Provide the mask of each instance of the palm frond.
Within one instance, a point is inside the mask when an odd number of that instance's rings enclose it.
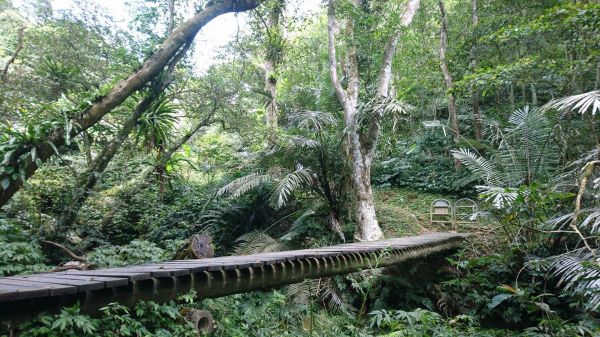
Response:
[[[321,147],[321,143],[318,141],[307,137],[299,136],[290,136],[289,139],[291,145],[296,147],[313,149]]]
[[[267,174],[256,173],[252,173],[245,176],[236,179],[227,184],[219,189],[215,194],[216,197],[230,196],[234,198],[237,198],[246,193],[262,185],[263,184],[270,183],[272,179],[271,175]]]
[[[283,287],[283,291],[293,303],[303,305],[308,305],[312,299],[317,300],[333,311],[355,312],[357,310],[350,303],[349,299],[341,292],[337,288],[335,284],[331,278],[323,278],[319,279],[309,279],[302,282]]]
[[[270,236],[262,232],[254,231],[243,235],[239,237],[236,241],[237,244],[233,251],[233,255],[245,255],[269,252],[274,252],[283,251],[287,249],[286,245],[282,243]]]
[[[487,201],[492,203],[496,209],[500,209],[505,208],[511,205],[517,199],[518,193],[516,189],[512,188],[505,187],[483,186],[476,186],[476,188],[479,192],[480,196],[484,198]]]
[[[415,108],[414,107],[404,102],[396,100],[395,98],[390,96],[386,98],[377,97],[365,102],[359,102],[357,108],[358,112],[356,115],[357,121],[359,124],[368,117],[382,118],[384,116],[388,114],[392,114],[396,116],[401,115],[406,115]]]
[[[277,209],[281,208],[286,204],[291,193],[301,187],[312,184],[313,176],[313,172],[309,169],[304,168],[300,168],[295,171],[288,174],[281,179],[273,191],[271,195],[270,202],[273,207]]]
[[[587,308],[592,311],[597,311],[600,307],[600,259],[595,253],[581,249],[550,258],[550,270],[554,275],[559,277],[559,286],[563,284],[565,289],[582,296],[588,300],[586,304]]]
[[[585,93],[552,100],[541,108],[544,110],[557,110],[564,113],[576,111],[580,114],[584,114],[590,110],[591,114],[594,115],[600,111],[600,90],[596,90]]]
[[[502,186],[503,181],[501,173],[498,170],[494,163],[468,149],[460,149],[452,151],[452,155],[464,165],[475,175],[490,185],[497,186]]]
[[[335,117],[331,113],[319,111],[302,110],[304,111],[299,111],[292,114],[288,117],[290,123],[301,129],[320,130],[327,126],[331,126],[336,125],[337,121]]]
[[[580,211],[583,213],[587,213],[586,217],[579,226],[587,230],[592,234],[600,234],[600,209],[596,208],[595,209],[585,210]]]

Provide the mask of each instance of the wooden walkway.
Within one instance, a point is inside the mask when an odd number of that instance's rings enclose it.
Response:
[[[346,273],[358,270],[392,265],[409,259],[420,258],[433,253],[447,252],[458,247],[466,235],[454,233],[434,233],[419,236],[388,239],[379,241],[352,243],[314,249],[308,249],[239,256],[231,256],[194,260],[179,260],[115,268],[81,271],[69,271],[37,274],[22,276],[0,277],[0,321],[14,312],[16,307],[29,312],[32,308],[58,307],[78,302],[96,309],[110,301],[133,303],[140,299],[167,300],[194,289],[203,297],[214,297],[297,282],[307,278],[315,278]]]

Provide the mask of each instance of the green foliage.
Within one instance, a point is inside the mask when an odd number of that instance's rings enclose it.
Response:
[[[456,170],[454,161],[448,156],[448,152],[453,146],[448,138],[438,132],[430,131],[425,131],[412,141],[398,141],[397,155],[386,158],[374,166],[373,180],[377,185],[409,188],[427,192],[448,193],[457,193],[469,191],[469,184],[472,180],[466,170]]]
[[[149,262],[159,262],[172,257],[167,255],[163,249],[159,248],[156,244],[147,241],[135,240],[124,246],[111,246],[101,247],[91,252],[87,255],[87,261],[90,263],[99,267],[114,267],[138,264]]]
[[[78,305],[63,309],[60,314],[54,315],[43,314],[34,320],[21,326],[22,332],[21,336],[26,337],[42,336],[49,337],[93,337],[114,337],[119,336],[144,337],[148,336],[165,337],[192,337],[197,335],[193,327],[183,319],[177,306],[173,303],[162,304],[140,301],[132,309],[113,303],[101,309],[103,315],[99,318],[92,318],[81,313]]]
[[[396,337],[409,336],[414,337],[437,336],[490,336],[508,336],[512,335],[505,332],[489,330],[491,331],[480,330],[475,319],[469,316],[463,315],[455,317],[448,323],[437,313],[421,309],[417,309],[413,311],[394,310],[396,311],[377,310],[370,313],[370,326],[378,328],[382,332],[381,337]]]
[[[213,313],[216,320],[216,330],[212,335],[216,337],[238,337],[303,336],[326,337],[330,336],[351,337],[362,337],[371,336],[366,329],[356,325],[352,318],[344,314],[333,315],[323,310],[316,309],[311,303],[305,304],[294,304],[280,292],[275,291],[270,293],[253,293],[238,295],[203,301],[202,306]]]
[[[25,232],[21,228],[0,217],[0,245],[3,249],[0,249],[0,276],[8,276],[17,274],[28,273],[47,270],[49,268],[44,263],[44,258],[39,245],[34,238],[31,237],[29,233]]]

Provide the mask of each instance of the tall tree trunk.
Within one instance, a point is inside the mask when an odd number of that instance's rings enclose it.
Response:
[[[479,99],[479,93],[477,88],[471,88],[472,104],[474,122],[475,140],[482,140],[482,125],[481,127],[482,120],[480,112]],[[478,25],[478,21],[477,0],[471,0],[472,20],[472,26],[473,34],[475,37],[475,31]],[[470,67],[474,73],[477,67],[476,51],[476,47],[475,42],[470,51],[470,59],[471,57]]]
[[[48,132],[48,136],[34,144],[23,144],[17,147],[5,161],[7,167],[11,167],[21,175],[22,179],[12,179],[11,174],[6,172],[0,174],[0,183],[4,186],[0,188],[0,208],[22,187],[24,181],[34,174],[40,164],[46,161],[55,154],[55,148],[59,148],[66,144],[66,139],[73,138],[97,123],[109,112],[123,102],[133,93],[155,78],[184,45],[192,40],[201,28],[217,16],[230,12],[241,12],[256,8],[264,0],[221,0],[208,2],[203,9],[181,25],[179,29],[172,33],[158,49],[144,62],[140,68],[118,83],[106,95],[97,98],[94,102],[77,117],[72,120],[73,127],[67,132],[64,127],[57,127]],[[35,146],[36,152],[36,158],[27,155]],[[24,155],[27,157],[20,162],[19,158]]]
[[[534,83],[531,83],[530,86],[531,92],[532,106],[534,106],[534,107],[538,105],[537,92],[536,87]]]
[[[376,111],[372,117],[368,130],[363,134],[359,129],[357,111],[359,88],[359,74],[357,54],[357,46],[351,42],[346,44],[347,54],[346,67],[347,89],[343,88],[337,73],[338,63],[335,42],[335,21],[333,1],[330,0],[328,18],[328,46],[330,75],[338,100],[343,107],[345,124],[347,129],[345,149],[350,163],[353,185],[356,199],[355,216],[357,223],[355,239],[361,241],[368,241],[382,239],[383,235],[377,220],[371,184],[371,166],[375,151],[381,123],[384,111]],[[420,4],[420,0],[409,0],[401,17],[401,24],[389,39],[385,47],[382,65],[379,76],[377,90],[377,100],[387,99],[391,83],[393,57],[403,28],[410,24]],[[354,23],[352,19],[348,19],[345,29],[349,41],[353,41]],[[355,8],[359,8],[360,0],[352,0]]]
[[[444,0],[438,0],[441,17],[440,42],[440,51],[439,55],[440,61],[440,67],[444,76],[444,80],[448,91],[448,110],[454,144],[458,144],[460,140],[459,126],[457,117],[456,98],[453,89],[453,80],[446,61],[446,57],[448,38],[448,22],[444,2]]]

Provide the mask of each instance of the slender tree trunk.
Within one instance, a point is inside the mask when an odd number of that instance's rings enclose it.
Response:
[[[335,42],[335,21],[333,1],[329,0],[328,27],[328,44],[330,76],[338,99],[343,108],[346,131],[345,153],[350,164],[352,179],[355,195],[355,217],[357,224],[355,239],[361,241],[369,241],[381,239],[383,235],[377,220],[371,184],[371,166],[379,134],[383,111],[375,111],[367,131],[363,133],[359,130],[357,111],[359,88],[359,74],[357,52],[357,45],[348,42],[345,46],[347,50],[346,68],[347,88],[343,88],[337,73],[338,63]],[[403,28],[410,24],[420,4],[420,0],[411,0],[407,3],[401,18],[401,24],[387,42],[384,52],[384,57],[378,80],[377,95],[378,100],[387,99],[391,82],[393,57]],[[345,29],[349,41],[353,41],[354,25],[353,19],[348,19]],[[360,0],[353,0],[354,7],[359,8]]]
[[[140,89],[147,83],[156,77],[159,73],[186,43],[191,42],[200,29],[217,16],[230,12],[241,12],[256,8],[263,0],[222,0],[209,2],[203,9],[181,25],[179,29],[172,33],[158,49],[144,62],[140,68],[118,83],[105,95],[98,98],[76,118],[72,122],[73,127],[69,131],[68,136],[64,127],[58,127],[48,132],[48,136],[43,139],[35,145],[36,153],[36,158],[29,156],[20,161],[20,157],[32,151],[33,146],[29,144],[23,144],[17,147],[6,160],[7,166],[19,172],[23,179],[12,179],[11,174],[5,172],[0,175],[0,182],[6,188],[0,188],[0,207],[6,204],[10,199],[22,186],[24,181],[34,174],[40,163],[35,161],[37,159],[43,163],[55,154],[55,148],[60,148],[65,144],[67,138],[73,138],[97,123],[109,112],[127,99],[131,94]]]
[[[479,97],[479,93],[477,88],[472,88],[471,91],[474,122],[475,140],[482,140],[482,125],[481,127],[482,119],[480,114]],[[472,18],[472,27],[473,33],[475,36],[475,30],[478,24],[477,0],[471,0]],[[470,66],[473,72],[475,72],[477,65],[476,52],[474,44],[470,51],[470,55],[471,59]]]
[[[457,117],[456,98],[453,89],[453,80],[446,62],[446,57],[448,38],[447,36],[448,32],[448,22],[444,2],[444,0],[438,0],[441,17],[440,42],[440,51],[439,55],[440,61],[440,67],[444,76],[445,83],[448,91],[448,110],[454,144],[458,144],[460,140],[459,126]]]
[[[509,100],[510,110],[513,111],[515,110],[515,105],[514,88],[514,84],[512,83],[510,83],[509,88]]]
[[[277,83],[278,79],[277,75],[278,59],[281,55],[278,55],[280,46],[279,45],[281,36],[280,19],[283,10],[284,2],[278,0],[277,2],[269,12],[266,23],[267,43],[267,48],[264,66],[265,74],[265,90],[269,93],[270,99],[266,107],[266,123],[269,141],[270,145],[274,144],[278,126],[278,113],[277,90]]]
[[[537,93],[535,84],[533,83],[531,83],[530,86],[531,92],[532,106],[534,106],[534,107],[538,105]]]

